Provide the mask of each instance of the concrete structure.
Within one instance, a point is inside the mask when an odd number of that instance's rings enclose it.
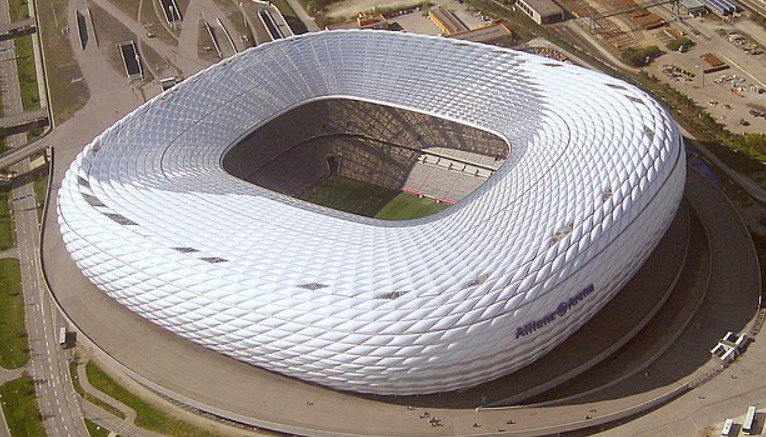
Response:
[[[38,126],[46,126],[48,123],[48,111],[45,109],[37,109],[0,117],[0,131],[4,136],[15,129],[22,129],[27,130],[31,127]]]
[[[34,18],[28,18],[17,22],[5,23],[0,25],[0,37],[4,37],[16,35],[25,33],[30,31],[34,31],[36,26]]]
[[[350,20],[332,24],[325,27],[326,30],[358,29],[389,30],[390,24],[382,14],[366,14],[360,11],[355,20]]]
[[[550,24],[562,21],[565,19],[565,11],[556,3],[552,0],[516,0],[516,6],[533,19],[537,23],[542,25],[546,24]]]
[[[697,0],[681,0],[680,3],[683,8],[690,14],[695,16],[699,16],[704,14],[707,12],[707,8],[705,6],[701,1]]]
[[[483,43],[489,43],[501,40],[501,39],[512,36],[512,32],[502,23],[495,23],[490,25],[477,28],[448,35],[448,37],[461,40]]]
[[[448,36],[452,34],[469,30],[469,28],[452,12],[440,6],[439,8],[428,10],[428,16],[440,29],[443,35]]]
[[[250,50],[183,82],[140,108],[95,139],[74,161],[59,189],[59,224],[66,247],[85,275],[111,297],[143,317],[201,345],[254,365],[335,388],[383,394],[429,393],[470,387],[522,368],[553,349],[606,305],[647,259],[674,216],[681,196],[685,172],[679,134],[665,111],[642,91],[608,76],[528,54],[454,40],[384,32],[339,31],[304,35]],[[453,121],[493,134],[509,145],[509,157],[491,179],[452,208],[427,218],[401,223],[384,223],[306,204],[239,179],[224,171],[221,162],[229,150],[256,127],[309,101],[333,99],[364,100]],[[581,85],[575,94],[569,84],[575,80]]]

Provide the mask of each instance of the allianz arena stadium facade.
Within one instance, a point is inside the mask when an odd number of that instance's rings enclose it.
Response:
[[[464,389],[508,374],[534,362],[566,339],[605,305],[639,269],[666,231],[681,201],[685,180],[685,163],[680,136],[668,114],[644,92],[612,77],[521,52],[449,39],[376,31],[337,31],[313,33],[259,46],[201,72],[140,107],[89,143],[69,168],[59,192],[58,221],[67,249],[84,275],[102,291],[132,311],[186,339],[255,366],[336,389],[388,395],[424,394]],[[306,104],[330,99],[367,102],[446,120],[499,137],[506,148],[507,159],[487,181],[447,210],[419,219],[387,223],[307,203],[244,180],[224,168],[223,159],[240,141],[274,118]],[[250,155],[260,159],[257,144]]]

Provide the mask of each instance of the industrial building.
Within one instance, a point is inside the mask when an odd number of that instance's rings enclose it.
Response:
[[[732,16],[742,10],[734,1],[730,0],[702,0],[711,12],[720,17],[725,17]]]
[[[484,43],[491,43],[496,42],[508,37],[512,36],[512,32],[502,23],[494,23],[489,25],[480,27],[470,30],[455,33],[448,35],[448,37],[461,40]]]
[[[355,19],[327,25],[324,29],[329,30],[337,30],[360,29],[387,30],[390,28],[390,24],[382,14],[368,14],[360,11],[358,15]]]
[[[516,0],[516,6],[519,8],[537,23],[541,25],[559,22],[564,20],[566,16],[564,9],[552,0]]]
[[[696,16],[700,16],[706,14],[707,10],[704,4],[699,0],[681,0],[680,4],[681,4],[682,8],[687,11],[691,15]]]
[[[453,34],[470,30],[452,11],[439,7],[439,8],[428,10],[428,17],[438,26],[441,31],[442,35],[448,36]]]

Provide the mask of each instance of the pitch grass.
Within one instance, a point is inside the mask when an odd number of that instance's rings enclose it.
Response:
[[[9,187],[6,187],[0,190],[0,251],[10,249],[16,245],[14,220],[11,207],[12,192]]]
[[[90,437],[108,437],[110,432],[110,431],[103,427],[88,419],[84,419],[84,421]]]
[[[2,407],[5,418],[12,437],[45,437],[46,435],[41,415],[38,409],[34,383],[31,377],[25,372],[22,377],[5,383],[0,388],[0,396],[2,399]]]
[[[422,199],[415,195],[340,176],[334,175],[328,177],[318,184],[306,190],[299,198],[306,201],[330,208],[368,217],[377,218],[383,220],[396,221],[409,220],[424,217],[445,209],[450,205],[438,203],[429,199]]]
[[[119,384],[91,360],[86,366],[87,377],[92,386],[135,410],[137,414],[135,422],[136,426],[158,433],[180,437],[219,437],[223,435],[196,426],[175,417],[135,394]]]
[[[69,371],[74,390],[83,398],[113,415],[121,419],[125,419],[125,414],[120,410],[105,402],[89,393],[85,392],[80,382],[77,370],[78,364],[76,360],[69,363]]]
[[[24,321],[24,305],[21,285],[19,263],[16,258],[0,259],[0,366],[6,369],[14,369],[24,366],[29,359],[28,341]]]
[[[422,198],[412,194],[402,192],[382,208],[375,216],[375,218],[392,221],[403,220],[410,220],[425,217],[431,215],[448,208],[451,205],[443,203],[438,203],[432,199]]]

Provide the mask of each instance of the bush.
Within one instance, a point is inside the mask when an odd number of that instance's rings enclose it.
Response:
[[[752,133],[744,135],[741,143],[744,150],[750,154],[757,154],[766,156],[766,134],[759,134]]]
[[[755,12],[753,12],[750,16],[752,20],[766,29],[766,17],[763,16]]]
[[[626,49],[622,54],[622,60],[627,64],[634,67],[644,67],[650,63],[661,54],[660,48],[654,45],[651,46],[636,48],[631,47]]]
[[[686,51],[695,45],[694,41],[693,41],[687,37],[682,37],[672,41],[667,44],[667,49],[671,51]]]

